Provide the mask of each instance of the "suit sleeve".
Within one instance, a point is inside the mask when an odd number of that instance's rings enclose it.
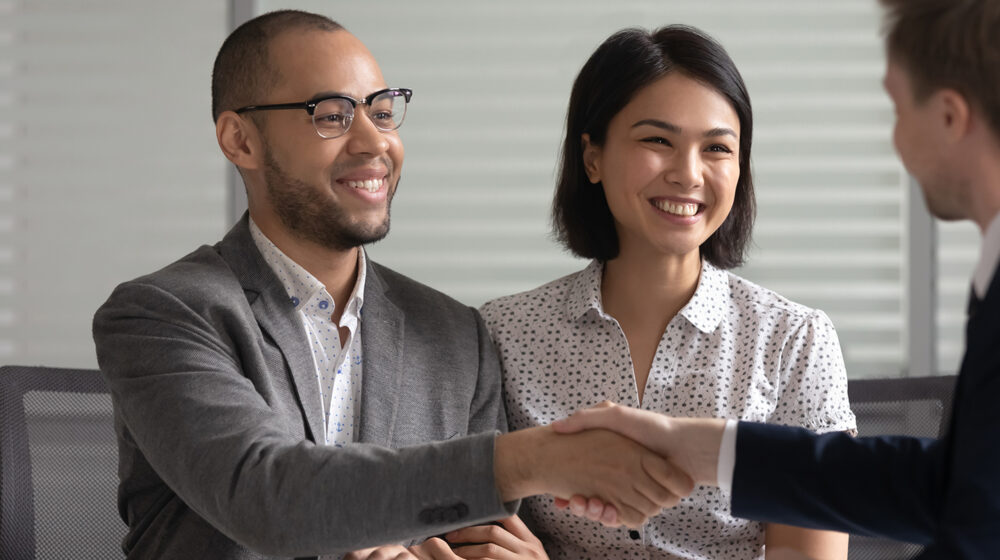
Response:
[[[507,432],[507,421],[502,392],[502,380],[501,369],[497,353],[487,328],[479,312],[473,309],[478,333],[479,349],[479,365],[477,385],[470,412],[469,434],[474,434],[495,430],[503,433]]]
[[[119,419],[159,477],[195,512],[232,539],[259,553],[280,556],[301,556],[345,551],[437,533],[509,515],[496,492],[493,470],[494,432],[397,450],[359,444],[338,448],[316,445],[282,427],[282,421],[242,369],[242,364],[216,314],[224,313],[209,301],[195,305],[156,285],[134,281],[119,287],[94,318],[94,334],[100,366],[108,382]]]
[[[732,501],[733,515],[754,520],[883,537],[926,545],[933,540],[943,502],[944,440],[903,437],[878,437],[856,438],[837,432],[817,436],[806,429],[746,422],[741,422],[738,427]]]

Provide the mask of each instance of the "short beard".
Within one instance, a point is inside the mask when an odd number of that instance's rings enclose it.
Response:
[[[385,220],[378,224],[352,223],[347,213],[320,190],[287,174],[272,157],[269,148],[265,148],[264,156],[266,189],[275,212],[283,225],[297,237],[317,244],[325,248],[336,251],[345,251],[383,239],[389,231],[391,197],[394,189],[390,188],[387,203]]]

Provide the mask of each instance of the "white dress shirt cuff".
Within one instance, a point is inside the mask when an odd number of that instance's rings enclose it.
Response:
[[[726,423],[720,445],[717,467],[717,481],[719,489],[726,494],[731,494],[736,455],[736,441],[738,422],[729,418]]]

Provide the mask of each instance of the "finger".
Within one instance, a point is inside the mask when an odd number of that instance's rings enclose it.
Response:
[[[453,544],[472,543],[476,544],[489,543],[497,545],[498,547],[514,551],[518,549],[518,545],[523,541],[515,536],[504,527],[490,524],[491,525],[481,525],[468,527],[448,533],[445,537],[448,542]]]
[[[614,511],[614,506],[608,505],[598,498],[594,497],[587,500],[587,510],[594,513],[589,517],[595,521],[601,521],[603,518],[603,513],[605,509],[610,508]]]
[[[609,418],[609,414],[619,407],[609,401],[605,401],[586,409],[577,411],[567,418],[555,421],[550,425],[556,433],[573,433],[596,427],[603,427],[603,425]]]
[[[538,540],[531,531],[517,515],[515,515],[510,517],[498,520],[509,533],[523,541],[533,542]]]
[[[640,462],[644,471],[650,476],[651,481],[640,481],[641,491],[651,500],[656,503],[662,508],[671,508],[676,506],[682,498],[690,495],[694,488],[694,482],[685,472],[669,461],[656,455],[643,455]]]
[[[345,560],[349,558],[359,560],[401,560],[415,558],[404,547],[397,545],[376,547],[353,552],[345,556]]]
[[[579,495],[575,495],[570,499],[569,508],[571,513],[576,516],[581,517],[585,517],[587,512],[587,499],[584,497]]]
[[[570,501],[561,498],[555,497],[553,501],[553,505],[558,509],[566,509],[570,506]]]
[[[643,472],[639,464],[639,471],[631,478],[629,487],[620,489],[620,493],[615,498],[605,501],[618,509],[619,519],[626,525],[641,524],[651,517],[659,514],[662,508],[645,494],[655,492],[654,488],[660,488],[655,481]],[[588,502],[588,514],[591,506]]]
[[[618,518],[618,513],[614,506],[606,505],[602,511],[600,522],[604,525],[610,527],[617,527],[621,525],[621,523]]]
[[[619,510],[618,519],[617,518],[618,525],[623,525],[632,529],[639,529],[649,518],[640,512],[634,509],[623,506],[623,508]]]
[[[523,557],[520,554],[506,549],[499,546],[494,543],[484,543],[464,546],[455,548],[453,552],[461,558],[468,560],[517,560]]]
[[[452,550],[450,545],[445,541],[439,538],[432,538],[416,546],[410,547],[409,551],[419,560],[451,560],[459,558]]]
[[[680,493],[689,493],[686,475],[679,473],[667,460],[652,454],[643,454],[640,458],[640,465],[645,476],[637,477],[633,480],[635,488],[639,492],[659,509],[676,506],[680,501]],[[651,513],[642,508],[642,511],[651,515],[655,515],[659,512]]]
[[[591,498],[584,503],[585,511],[585,517],[593,521],[600,521],[604,506],[602,501],[597,498]]]

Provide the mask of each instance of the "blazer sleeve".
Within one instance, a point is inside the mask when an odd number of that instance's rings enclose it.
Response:
[[[185,504],[227,536],[258,553],[280,556],[302,556],[352,550],[389,542],[397,542],[510,515],[496,492],[493,470],[494,432],[401,449],[359,444],[338,448],[319,446],[290,431],[253,383],[263,375],[247,375],[231,339],[233,333],[220,330],[217,315],[225,312],[223,302],[183,299],[155,283],[134,282],[121,285],[94,317],[94,334],[100,366],[108,382],[118,418],[156,473]]]
[[[468,433],[475,434],[490,431],[507,432],[507,422],[502,391],[502,377],[498,355],[487,328],[479,312],[472,308],[478,332],[479,350],[479,365],[477,385],[470,411],[469,429]]]
[[[946,440],[904,437],[875,437],[855,438],[840,432],[817,435],[800,428],[745,422],[740,422],[737,433],[736,461],[732,489],[732,512],[735,516],[762,521],[881,537],[927,545],[934,539],[943,502],[944,469]]]

